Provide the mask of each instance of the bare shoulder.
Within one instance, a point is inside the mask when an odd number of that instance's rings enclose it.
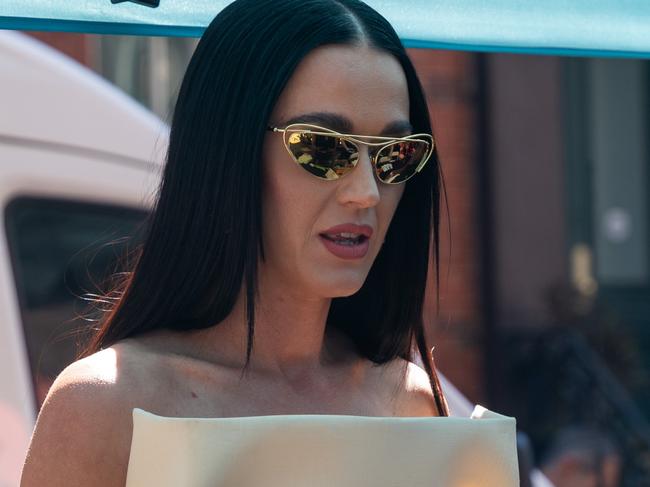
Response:
[[[391,364],[392,371],[391,376],[394,377],[396,385],[396,415],[408,417],[438,416],[438,412],[436,408],[432,387],[427,372],[417,364],[398,357]]]
[[[407,370],[405,385],[405,393],[408,399],[410,416],[439,416],[436,406],[433,391],[428,373],[420,366],[412,362],[405,361]]]
[[[66,485],[121,486],[125,484],[132,429],[132,408],[142,400],[142,386],[148,374],[147,369],[151,366],[143,354],[137,354],[133,344],[124,342],[72,363],[59,375],[51,388],[39,414],[23,470],[21,486],[25,487],[47,485],[55,487]]]

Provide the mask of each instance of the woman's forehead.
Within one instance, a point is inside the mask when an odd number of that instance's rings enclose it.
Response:
[[[377,133],[384,131],[392,124],[407,123],[409,119],[409,98],[407,80],[398,59],[386,52],[366,46],[332,45],[318,48],[307,55],[300,63],[277,101],[272,122],[279,123],[302,122],[306,123],[329,122],[328,128],[347,132],[368,130]]]

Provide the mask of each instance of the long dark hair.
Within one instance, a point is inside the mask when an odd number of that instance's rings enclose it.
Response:
[[[223,9],[207,28],[194,53],[181,86],[172,121],[167,160],[155,208],[148,221],[145,241],[139,250],[132,269],[117,290],[114,306],[109,310],[83,354],[93,353],[122,339],[156,329],[189,330],[213,326],[229,316],[240,291],[245,284],[248,331],[246,369],[252,352],[258,259],[263,258],[261,205],[262,183],[261,172],[262,146],[269,118],[281,92],[302,59],[315,48],[329,44],[354,44],[363,42],[392,54],[402,65],[408,84],[411,123],[416,132],[431,133],[428,109],[418,77],[394,29],[381,15],[359,0],[238,0]],[[353,296],[333,299],[326,323],[349,335],[362,355],[379,364],[401,357],[412,361],[414,343],[430,378],[439,415],[449,415],[422,326],[422,313],[432,233],[436,278],[439,283],[438,243],[440,180],[438,156],[436,152],[421,173],[408,182],[381,249],[362,288]]]

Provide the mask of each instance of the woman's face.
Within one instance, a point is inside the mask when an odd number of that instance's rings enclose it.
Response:
[[[262,265],[263,279],[269,278],[273,286],[316,297],[335,297],[351,295],[360,289],[380,249],[391,220],[404,190],[404,184],[390,185],[378,181],[372,169],[367,146],[362,145],[357,166],[348,174],[337,180],[321,180],[298,165],[286,151],[281,133],[268,132],[265,140],[263,155],[264,181],[263,208],[263,234],[265,261]],[[409,99],[406,78],[398,61],[389,54],[369,47],[336,45],[317,48],[302,60],[280,97],[269,122],[274,126],[282,128],[289,123],[303,122],[321,126],[341,132],[362,135],[405,136],[411,133],[409,121]],[[339,241],[341,232],[358,233],[362,228],[334,228],[346,224],[365,226],[373,232],[365,242],[351,246]]]

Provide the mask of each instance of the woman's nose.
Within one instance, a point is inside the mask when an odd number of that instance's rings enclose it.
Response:
[[[356,165],[353,170],[339,181],[340,185],[339,190],[339,198],[342,204],[356,206],[362,208],[372,207],[378,204],[380,199],[378,181],[375,175],[369,151],[367,146],[361,146],[359,152],[359,158]]]

